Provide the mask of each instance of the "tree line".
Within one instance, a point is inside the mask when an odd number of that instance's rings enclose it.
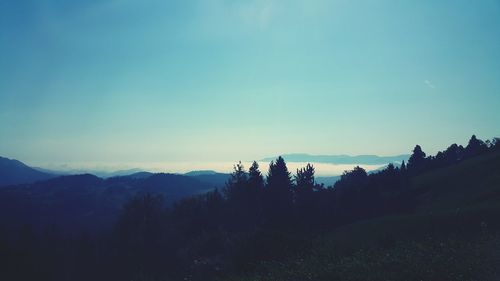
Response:
[[[472,136],[466,147],[454,144],[432,156],[427,156],[420,146],[416,145],[408,161],[397,165],[391,164],[379,171],[370,173],[358,166],[349,171],[345,171],[334,185],[327,187],[315,181],[315,167],[310,163],[291,174],[284,159],[280,157],[270,163],[265,176],[256,161],[247,170],[241,163],[237,163],[225,186],[208,193],[183,200],[168,209],[162,197],[154,194],[145,194],[135,197],[125,205],[111,233],[91,234],[82,233],[79,237],[63,237],[54,230],[49,229],[41,235],[36,235],[27,227],[21,231],[17,239],[11,240],[0,236],[1,263],[3,280],[72,280],[211,280],[228,273],[247,269],[260,260],[271,259],[308,248],[309,238],[317,233],[359,220],[385,215],[412,211],[416,203],[416,195],[409,187],[411,178],[434,169],[451,165],[482,154],[500,150],[500,140],[483,141]]]

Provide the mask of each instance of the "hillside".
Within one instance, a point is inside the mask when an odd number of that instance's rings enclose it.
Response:
[[[229,174],[214,172],[216,171],[207,170],[203,170],[205,171],[193,171],[183,174],[185,175],[196,179],[200,181],[211,185],[214,187],[220,188],[224,187],[230,176]]]
[[[0,189],[0,219],[5,227],[18,227],[28,223],[40,229],[49,225],[55,225],[69,232],[83,230],[107,229],[114,223],[124,204],[137,194],[151,193],[163,195],[166,204],[170,205],[182,199],[212,190],[213,186],[191,177],[171,174],[159,174],[116,177],[105,179],[90,174],[63,176],[30,184],[7,186]]]
[[[495,206],[500,204],[500,152],[495,152],[470,159],[454,165],[426,173],[413,179],[411,183],[411,187],[418,195],[418,207],[417,211],[420,213],[426,213],[444,211],[460,211],[466,208],[471,208],[486,204]]]
[[[29,183],[41,180],[45,180],[54,177],[54,175],[40,171],[34,169],[17,160],[0,157],[0,186],[4,186],[18,184]]]
[[[318,185],[313,165],[307,165],[291,175],[283,158],[279,157],[270,164],[266,178],[255,164],[247,171],[238,163],[222,191],[214,190],[214,185],[202,177],[228,177],[208,171],[198,171],[189,175],[140,173],[104,179],[90,174],[59,177],[30,184],[8,186],[0,189],[0,249],[15,267],[5,263],[4,267],[8,277],[16,277],[18,272],[9,268],[29,268],[22,280],[30,280],[37,276],[46,276],[42,280],[66,280],[67,273],[60,271],[62,261],[72,266],[71,277],[87,271],[86,280],[249,280],[290,281],[315,280],[388,281],[497,280],[500,275],[500,212],[499,195],[500,142],[484,142],[472,136],[466,147],[453,144],[435,155],[427,156],[418,144],[405,165],[389,165],[375,172],[368,172],[359,166],[344,172],[331,188]],[[37,267],[40,259],[47,260],[47,264]],[[62,249],[56,253],[50,249]]]
[[[451,166],[434,170],[412,178],[410,184],[411,192],[416,195],[417,206],[412,213],[386,216],[345,225],[327,234],[321,234],[307,243],[310,250],[293,254],[285,260],[270,260],[259,263],[246,274],[234,276],[223,280],[382,280],[496,280],[500,275],[498,259],[500,248],[500,220],[500,151],[472,158]]]

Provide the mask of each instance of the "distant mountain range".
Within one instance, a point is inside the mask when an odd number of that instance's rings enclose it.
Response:
[[[67,175],[59,175],[30,167],[19,161],[0,157],[0,221],[5,222],[4,226],[13,227],[19,227],[23,224],[28,223],[40,229],[52,225],[60,225],[70,232],[86,229],[91,226],[100,229],[113,222],[125,203],[136,195],[145,193],[160,194],[165,198],[166,204],[170,205],[182,199],[223,187],[230,175],[209,171],[195,171],[184,174],[171,174],[146,172],[136,169],[106,173],[107,178],[102,178],[91,174]]]
[[[340,164],[353,164],[376,165],[382,165],[392,163],[400,163],[404,160],[407,161],[410,155],[406,154],[391,156],[363,155],[352,156],[346,155],[314,155],[299,153],[294,154],[285,154],[281,156],[288,162],[312,162],[317,163]],[[276,159],[276,157],[269,157],[261,160],[266,162],[271,161]]]
[[[42,172],[60,176],[65,175],[89,174],[91,174],[103,178],[108,178],[118,176],[123,176],[130,175],[136,173],[143,172],[143,170],[138,168],[129,169],[113,171],[106,171],[95,169],[68,169],[70,170],[62,169],[49,169],[38,167],[31,167],[34,169]]]
[[[137,168],[108,172],[108,171],[78,169],[61,171],[37,167],[31,167],[17,160],[0,157],[0,187],[3,186],[23,184],[31,183],[56,177],[73,175],[90,174],[104,179],[113,177],[126,176],[137,179],[141,178],[145,178],[155,174],[155,173],[145,171],[141,169]],[[221,173],[211,170],[197,170],[178,175],[188,176],[197,179],[202,182],[218,187],[222,187],[226,182],[229,177],[229,174]]]
[[[130,178],[141,179],[149,177],[155,174],[136,168],[111,172],[94,170],[81,170],[59,171],[44,169],[45,168],[30,167],[17,160],[0,157],[0,187],[9,185],[26,184],[61,176],[65,176],[77,174],[91,174],[103,178],[108,178],[126,176]],[[320,155],[298,154],[286,154],[282,157],[289,162],[306,162],[336,164],[349,164],[382,165],[390,163],[395,163],[396,165],[409,158],[407,154],[392,156],[362,155],[355,156],[343,155]],[[188,176],[213,187],[223,187],[229,178],[229,174],[221,173],[211,170],[197,170],[178,175]],[[330,176],[326,177],[317,177],[316,182],[322,183],[326,186],[331,186],[338,180],[340,176]],[[273,157],[269,157],[261,160],[266,162],[276,159]]]
[[[315,178],[315,182],[319,184],[323,184],[325,187],[329,187],[334,185],[340,178],[341,176],[339,175],[337,176],[326,176],[320,177],[322,176],[316,177]]]
[[[168,206],[184,198],[210,191],[216,188],[223,188],[230,175],[209,170],[192,171],[184,174],[171,174],[146,172],[139,169],[133,169],[107,173],[105,178],[90,174],[68,175],[58,175],[54,172],[30,167],[17,160],[0,157],[0,220],[10,227],[19,227],[24,223],[29,223],[40,229],[48,225],[60,225],[70,232],[87,229],[91,226],[100,229],[112,223],[116,218],[124,204],[134,196],[145,193],[162,194]],[[289,162],[312,162],[346,164],[385,164],[393,162],[397,163],[408,158],[407,155],[386,157],[372,156],[313,156],[305,154],[292,154],[283,156]],[[331,187],[341,176],[332,177],[317,177],[315,181]]]
[[[230,174],[223,173],[219,173],[211,170],[202,170],[200,171],[192,171],[184,174],[184,175],[195,178],[196,179],[202,182],[204,182],[212,185],[218,187],[223,187],[226,183],[230,176]]]
[[[115,221],[124,204],[137,195],[147,193],[163,195],[168,206],[182,199],[213,190],[215,186],[211,183],[201,181],[194,177],[174,174],[154,174],[142,172],[126,176],[121,176],[104,179],[90,174],[62,176],[27,184],[4,186],[0,188],[0,220],[10,227],[20,227],[26,223],[32,224],[37,229],[52,225],[60,226],[69,232],[76,232],[82,229],[96,228],[100,230]]]
[[[40,171],[28,166],[21,162],[17,160],[0,157],[0,186],[12,185],[24,183],[35,182],[35,181],[44,180],[55,177],[56,175],[49,173]]]

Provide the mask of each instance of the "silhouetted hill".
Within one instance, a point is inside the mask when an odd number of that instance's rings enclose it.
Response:
[[[221,173],[216,172],[211,170],[202,170],[200,171],[193,171],[183,174],[194,178],[195,178],[200,181],[203,182],[207,183],[213,186],[213,187],[220,188],[224,187],[225,183],[226,183],[230,176],[229,174]]]
[[[132,168],[134,169],[119,170],[110,172],[102,171],[90,171],[90,173],[94,174],[100,177],[105,178],[120,176],[125,176],[133,174],[137,174],[145,171],[141,170],[143,169],[136,168]]]
[[[39,167],[30,167],[36,170],[44,173],[51,174],[55,176],[71,175],[74,174],[85,174],[83,173],[72,173],[68,171],[63,171],[55,170]]]
[[[389,215],[352,223],[316,237],[307,252],[278,261],[268,261],[241,276],[237,275],[223,280],[256,280],[265,273],[267,280],[439,280],[498,280],[498,254],[500,247],[498,240],[500,205],[500,152],[497,151],[474,157],[452,165],[431,170],[411,178],[408,191],[416,197],[416,209],[411,213]],[[469,278],[453,277],[458,276],[468,275]]]
[[[483,206],[495,206],[500,207],[500,153],[499,151],[474,157],[462,162],[450,166],[432,170],[414,178],[411,183],[411,189],[418,194],[418,207],[416,211],[426,213],[445,211],[456,211],[463,212],[464,210]]]
[[[317,177],[315,179],[316,183],[322,184],[326,187],[332,186],[340,179],[340,175],[336,176],[335,176]]]
[[[184,175],[191,176],[207,175],[211,175],[216,174],[218,173],[212,170],[197,170],[195,171],[191,171],[184,174]]]
[[[135,173],[132,174],[126,175],[128,177],[139,179],[143,178],[147,178],[153,175],[154,175],[154,173],[148,172],[139,172]]]
[[[295,154],[285,154],[281,156],[288,162],[309,162],[318,163],[341,164],[357,164],[374,165],[378,165],[392,163],[400,163],[404,160],[407,161],[410,155],[406,154],[391,156],[363,155],[352,156],[346,155],[312,155],[306,154],[299,153]],[[268,162],[277,158],[275,157],[270,157],[260,160]]]
[[[157,174],[154,174],[139,181],[138,186],[141,190],[141,192],[152,193],[163,193],[168,201],[172,202],[183,198],[202,193],[212,190],[212,186],[201,181],[195,178],[180,175],[164,173]]]
[[[43,280],[66,280],[68,276],[78,276],[82,272],[90,272],[86,280],[124,280],[128,279],[175,280],[218,280],[497,280],[489,277],[498,276],[498,252],[500,248],[500,141],[484,142],[472,136],[466,147],[454,144],[432,156],[427,156],[419,145],[415,146],[411,157],[405,165],[391,164],[377,171],[369,173],[359,166],[344,172],[331,189],[315,184],[323,179],[314,177],[314,166],[308,165],[291,175],[282,157],[272,162],[265,179],[255,163],[246,171],[238,164],[222,192],[208,192],[214,185],[200,181],[201,177],[213,177],[218,175],[211,171],[194,172],[190,175],[138,173],[104,179],[88,174],[60,177],[35,183],[3,187],[0,192],[0,252],[6,253],[6,268],[12,268],[7,262],[18,260],[15,268],[32,268],[31,276],[39,276],[38,265],[40,260],[54,260],[48,265],[42,264],[47,273]],[[62,262],[72,272],[53,279],[60,272]],[[18,272],[8,275],[16,277]]]
[[[29,183],[34,182],[40,180],[45,180],[54,177],[52,174],[39,171],[26,165],[23,163],[17,160],[0,157],[0,186],[12,185],[16,184]]]
[[[6,186],[0,189],[0,220],[6,226],[18,227],[28,223],[39,229],[52,225],[56,225],[69,232],[85,229],[90,230],[105,230],[114,222],[123,205],[136,195],[145,193],[162,194],[168,205],[181,199],[212,190],[213,186],[192,177],[170,174],[149,174],[141,173],[128,176],[114,177],[105,179],[89,174],[56,177],[48,180],[29,184]]]

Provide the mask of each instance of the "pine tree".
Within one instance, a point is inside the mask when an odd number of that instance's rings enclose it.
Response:
[[[292,181],[290,173],[283,158],[280,155],[275,162],[270,162],[269,171],[267,176],[266,197],[266,211],[271,222],[277,224],[277,225],[289,222],[292,208]]]
[[[403,159],[400,169],[401,173],[406,173],[407,168],[406,167],[405,161]]]
[[[259,224],[262,216],[264,207],[263,205],[264,179],[261,172],[260,173],[258,162],[254,161],[249,169],[248,177],[246,206],[245,207],[247,210],[249,224],[250,223]]]
[[[267,186],[271,193],[275,193],[286,194],[291,195],[292,182],[290,173],[283,158],[280,155],[276,160],[276,162],[271,162],[270,165],[268,174],[267,179]]]
[[[226,184],[224,191],[226,198],[230,201],[240,201],[244,199],[246,191],[246,185],[248,180],[246,170],[245,172],[244,167],[240,161],[239,163],[234,166],[234,170]]]
[[[264,179],[261,172],[260,172],[258,163],[255,160],[249,170],[248,177],[249,187],[253,189],[260,190],[264,187]]]

